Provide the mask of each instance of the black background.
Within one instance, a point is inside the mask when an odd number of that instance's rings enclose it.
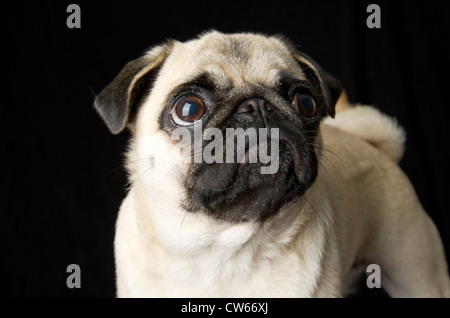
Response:
[[[126,176],[122,164],[128,133],[112,136],[91,106],[94,98],[112,79],[126,62],[139,56],[148,48],[168,38],[184,41],[212,28],[225,32],[252,31],[270,34],[283,33],[344,83],[351,101],[373,104],[388,114],[397,117],[408,133],[405,156],[400,164],[412,181],[425,208],[437,224],[446,248],[446,254],[450,255],[450,219],[448,183],[450,160],[448,134],[450,27],[444,1],[298,1],[287,2],[278,1],[200,2],[115,2],[71,1],[81,6],[81,29],[69,29],[66,25],[68,1],[17,3],[2,9],[2,39],[0,118],[2,163],[0,214],[0,294],[11,297],[113,297],[115,293],[113,248],[114,226],[119,206],[125,194]],[[74,263],[81,266],[81,289],[70,289],[66,287],[67,266]],[[381,29],[368,29],[366,8],[372,2],[381,6]]]

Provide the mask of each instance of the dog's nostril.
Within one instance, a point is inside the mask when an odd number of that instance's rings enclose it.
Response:
[[[244,103],[240,105],[237,110],[237,113],[251,113],[255,111],[257,109],[254,106],[249,103]]]
[[[244,113],[261,113],[274,111],[275,109],[271,104],[264,99],[258,98],[252,98],[254,99],[249,99],[240,104],[236,112],[239,114]]]

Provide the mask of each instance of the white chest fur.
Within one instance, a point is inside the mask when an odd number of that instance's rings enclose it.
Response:
[[[300,214],[300,203],[292,206],[274,220],[262,226],[248,223],[231,225],[214,220],[202,214],[182,213],[180,218],[175,218],[173,213],[162,213],[144,202],[136,199],[137,193],[132,189],[123,204],[118,218],[115,245],[117,273],[118,296],[125,297],[311,297],[317,293],[319,279],[322,275],[322,261],[326,237],[325,232],[326,226],[311,216],[305,203]],[[309,226],[299,231],[307,219]],[[306,245],[305,242],[315,243]]]

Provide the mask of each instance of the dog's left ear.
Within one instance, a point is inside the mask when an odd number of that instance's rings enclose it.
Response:
[[[173,46],[173,42],[166,42],[165,44],[155,47],[142,57],[128,62],[110,84],[101,91],[94,101],[94,106],[97,111],[113,134],[119,134],[132,120],[133,116],[140,101],[151,88],[151,83],[156,77],[159,69],[167,57],[170,53]]]
[[[334,118],[337,109],[335,109],[337,101],[343,90],[343,87],[340,81],[339,81],[333,76],[324,70],[323,70],[321,66],[308,56],[295,50],[292,54],[297,61],[308,80],[322,93],[322,101],[329,116]]]

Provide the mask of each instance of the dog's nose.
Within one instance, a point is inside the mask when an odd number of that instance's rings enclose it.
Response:
[[[274,106],[270,104],[267,100],[260,98],[252,98],[246,100],[242,103],[239,106],[236,111],[237,114],[241,114],[247,116],[262,117],[266,117],[272,112],[275,110]]]

